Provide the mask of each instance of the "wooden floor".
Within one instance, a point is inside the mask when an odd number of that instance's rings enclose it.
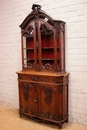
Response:
[[[58,130],[58,126],[53,125],[44,123],[40,123],[36,121],[31,120],[28,118],[22,117],[20,118],[19,114],[18,109],[14,109],[1,105],[0,106],[0,130]],[[87,126],[78,125],[78,124],[69,123],[67,124],[68,123],[64,124],[62,130],[87,130]]]

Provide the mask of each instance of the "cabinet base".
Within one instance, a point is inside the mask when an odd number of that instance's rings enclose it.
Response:
[[[61,129],[62,129],[62,124],[63,126],[64,122],[68,123],[68,116],[65,120],[59,121],[57,122],[56,120],[56,122],[44,119],[33,116],[27,115],[22,113],[18,113],[20,114],[20,117],[24,117],[23,116],[33,120],[36,121],[40,122],[41,123],[46,123],[56,125],[58,125],[58,128]]]

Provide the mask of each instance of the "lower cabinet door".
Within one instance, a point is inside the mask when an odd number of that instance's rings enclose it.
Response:
[[[58,99],[58,87],[55,85],[41,84],[39,86],[39,115],[40,117],[45,119],[48,120],[53,120],[58,121],[58,104],[59,106]]]
[[[37,94],[38,84],[36,83],[23,82],[19,82],[19,93],[20,107],[20,113],[28,115],[38,115],[38,103]]]

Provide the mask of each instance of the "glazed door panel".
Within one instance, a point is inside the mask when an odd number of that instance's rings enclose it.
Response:
[[[19,93],[20,107],[20,112],[22,113],[34,115],[38,115],[38,111],[37,98],[37,91],[38,87],[37,89],[38,86],[37,85],[39,84],[35,83],[23,82],[19,82]]]
[[[54,120],[58,120],[58,90],[56,85],[50,85],[52,84],[48,85],[44,84],[40,84],[39,89],[39,113],[40,115],[39,116],[46,119]]]

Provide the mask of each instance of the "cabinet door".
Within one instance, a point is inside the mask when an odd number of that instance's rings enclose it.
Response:
[[[36,34],[34,22],[31,22],[31,24],[29,24],[27,28],[24,30],[22,40],[23,43],[22,48],[23,62],[23,69],[29,69],[30,70],[35,69],[37,56],[36,49],[36,43],[35,45],[36,41],[36,35],[34,34]]]
[[[38,88],[37,83],[22,82],[19,82],[19,93],[20,107],[20,113],[28,114],[33,115],[38,115],[37,99],[37,86]]]
[[[48,120],[58,120],[58,95],[57,97],[58,93],[58,90],[56,85],[49,85],[43,84],[45,85],[41,84],[40,83],[39,90],[39,113],[40,115],[39,116]]]
[[[54,36],[55,34],[53,29],[49,24],[45,24],[45,22],[43,21],[39,21],[39,25],[40,35],[40,39],[39,44],[40,42],[39,46],[40,44],[40,49],[39,54],[40,52],[39,56],[40,54],[40,63],[41,67],[40,65],[41,70],[50,71],[54,71],[56,62],[55,58],[56,59],[55,55],[56,57],[55,52],[56,54],[55,43]]]

